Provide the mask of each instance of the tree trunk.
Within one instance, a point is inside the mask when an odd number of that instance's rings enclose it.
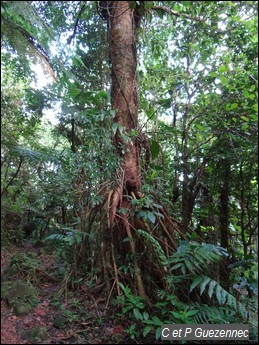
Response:
[[[230,165],[228,161],[222,159],[222,167],[225,167],[224,175],[223,180],[223,184],[220,196],[220,215],[219,220],[220,224],[221,246],[226,249],[228,249],[229,245],[228,222],[229,224],[229,192],[230,170]],[[228,259],[226,258],[221,262],[220,272],[220,276],[223,287],[228,290],[229,288],[229,276],[227,267],[228,265]]]
[[[241,161],[240,170],[240,197],[241,215],[241,236],[243,244],[244,256],[245,257],[247,256],[248,252],[248,243],[246,239],[245,232],[246,234],[245,217],[245,188],[243,172],[243,166]]]
[[[136,49],[136,13],[134,8],[132,8],[132,2],[126,1],[107,1],[100,3],[102,15],[107,21],[109,36],[109,50],[111,66],[111,76],[112,80],[111,87],[111,102],[112,108],[115,112],[114,120],[114,124],[118,124],[114,139],[114,144],[121,161],[121,168],[117,173],[116,179],[117,183],[113,191],[109,205],[109,214],[108,227],[110,235],[110,256],[115,275],[115,281],[118,281],[114,250],[118,252],[120,256],[125,258],[130,252],[134,269],[135,285],[140,296],[147,300],[147,299],[141,275],[140,264],[137,258],[137,250],[140,246],[136,246],[137,239],[132,229],[136,229],[131,202],[132,199],[141,197],[140,160],[139,146],[137,138],[132,138],[131,131],[138,129],[138,109],[139,105],[138,92],[138,83],[136,70],[137,66]],[[126,245],[123,241],[127,237],[129,241]],[[117,290],[119,290],[118,283]]]
[[[182,229],[184,233],[188,232],[189,219],[188,221],[189,215],[189,199],[188,201],[189,195],[188,187],[189,183],[189,176],[188,155],[188,132],[187,127],[188,107],[188,103],[185,108],[185,110],[183,118],[183,136],[182,140],[183,144],[183,172],[182,193],[182,211],[181,209],[182,217]]]
[[[129,8],[129,1],[113,1],[111,15],[109,22],[110,38],[110,58],[112,65],[112,76],[111,97],[112,107],[116,112],[114,122],[119,124],[124,127],[124,134],[129,135],[131,130],[138,128],[138,108],[139,104],[138,97],[138,84],[136,70],[137,65],[136,56],[136,47],[134,21],[133,10]],[[130,195],[131,191],[135,193],[140,191],[140,177],[139,152],[137,140],[131,140],[127,143],[123,139],[119,130],[117,130],[115,141],[116,146],[123,161],[124,183],[125,191]]]
[[[137,138],[133,139],[130,138],[131,130],[138,128],[138,84],[136,70],[137,65],[136,56],[136,37],[134,15],[134,10],[130,8],[130,2],[126,1],[113,1],[111,2],[106,2],[109,7],[107,10],[107,17],[109,36],[110,59],[112,66],[111,105],[115,111],[114,122],[123,127],[123,129],[117,129],[115,136],[115,145],[118,153],[122,161],[122,168],[119,174],[119,187],[115,190],[110,215],[110,222],[113,223],[117,207],[130,208],[130,198],[139,196],[141,187],[140,176],[140,161],[138,141]]]

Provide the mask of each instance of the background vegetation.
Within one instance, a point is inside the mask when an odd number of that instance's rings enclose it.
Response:
[[[161,323],[249,323],[255,340],[257,331],[257,325],[258,190],[257,102],[258,34],[257,1],[197,1],[129,2],[130,8],[137,12],[139,20],[136,36],[137,47],[139,95],[138,127],[127,132],[114,118],[116,111],[111,106],[111,68],[109,34],[103,10],[108,2],[62,1],[1,1],[2,27],[1,78],[1,147],[2,245],[20,244],[25,240],[41,241],[54,251],[63,268],[60,276],[65,286],[73,291],[86,281],[90,292],[104,296],[107,306],[116,294],[121,319],[132,320],[127,332],[133,340],[152,335],[159,338]],[[141,196],[129,196],[134,227],[115,228],[110,231],[109,216],[110,199],[121,178],[122,160],[114,143],[114,136],[119,132],[125,144],[137,139],[140,148]],[[127,209],[121,207],[116,212],[117,226],[120,219],[126,217]],[[139,276],[144,281],[145,295],[139,292]]]

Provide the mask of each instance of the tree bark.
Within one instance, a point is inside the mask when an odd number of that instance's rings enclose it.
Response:
[[[132,129],[137,129],[138,125],[138,109],[139,105],[138,94],[138,83],[136,71],[137,66],[136,55],[136,47],[134,17],[134,11],[130,9],[128,1],[113,1],[110,10],[110,16],[108,20],[108,25],[110,36],[110,58],[112,66],[111,104],[116,113],[114,118],[114,122],[119,124],[124,127],[124,134],[129,135]],[[128,194],[139,192],[140,188],[140,167],[138,141],[133,139],[126,143],[118,129],[115,138],[115,145],[122,159],[124,176],[123,182],[125,190]]]
[[[230,170],[230,165],[228,161],[222,159],[222,167],[225,167],[224,175],[223,180],[223,184],[220,195],[220,215],[219,220],[220,224],[221,246],[222,247],[228,250],[229,244],[229,233],[228,229],[229,219],[229,194],[230,192],[229,187],[230,175],[231,171]],[[228,265],[228,259],[226,258],[221,262],[220,273],[220,277],[223,287],[227,290],[229,290],[229,276],[227,267]]]
[[[139,197],[141,188],[140,169],[140,157],[139,146],[137,138],[131,138],[131,131],[138,129],[138,109],[139,105],[138,92],[138,83],[136,71],[137,66],[136,47],[136,24],[134,15],[135,11],[130,5],[129,1],[109,1],[102,2],[102,10],[106,10],[105,17],[108,25],[109,39],[109,50],[111,65],[111,76],[112,80],[111,89],[111,101],[112,109],[115,110],[114,123],[119,124],[121,129],[116,131],[114,141],[117,152],[121,159],[121,170],[117,177],[119,183],[117,188],[114,192],[113,200],[110,209],[110,224],[113,224],[117,207],[130,208],[130,197]]]
[[[112,247],[118,250],[119,256],[126,257],[130,252],[133,262],[135,281],[134,285],[142,298],[148,300],[142,279],[140,265],[138,261],[137,248],[139,249],[138,240],[134,232],[131,231],[132,228],[136,230],[134,214],[131,202],[132,198],[138,198],[141,196],[140,161],[140,153],[138,139],[133,137],[131,131],[138,129],[138,110],[139,106],[137,73],[136,38],[136,32],[139,15],[136,22],[136,12],[132,2],[128,1],[106,1],[99,4],[102,15],[107,21],[109,36],[109,51],[111,66],[111,104],[112,108],[115,112],[113,122],[118,124],[114,139],[114,144],[121,159],[121,167],[117,174],[117,186],[115,186],[111,200],[108,204],[109,212],[108,228],[110,234],[109,239]],[[119,280],[116,274],[117,270],[115,259],[115,254],[111,256],[114,268],[114,280]],[[122,242],[127,236],[130,240],[127,246]],[[117,290],[119,290],[118,283]]]

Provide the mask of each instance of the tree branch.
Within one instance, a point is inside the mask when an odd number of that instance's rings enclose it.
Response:
[[[191,20],[197,21],[202,23],[206,25],[207,27],[211,28],[211,25],[205,22],[202,18],[197,16],[193,16],[173,10],[165,6],[152,6],[151,9],[157,11],[161,10],[168,14],[172,16],[181,17]],[[239,25],[237,24],[228,30],[214,29],[215,32],[223,34],[226,34],[234,29]]]
[[[183,17],[187,19],[196,20],[194,21],[204,22],[204,20],[199,17],[195,16],[193,17],[187,14],[181,13],[180,13],[177,11],[171,9],[165,6],[152,6],[152,8],[150,9],[157,11],[161,10],[171,15],[179,17]]]
[[[73,34],[68,38],[67,43],[69,46],[71,42],[75,37],[78,25],[80,18],[85,8],[85,4],[83,4],[77,16],[76,21],[74,27]]]
[[[7,194],[8,189],[9,187],[12,183],[16,177],[17,177],[21,167],[23,160],[23,156],[20,156],[20,160],[16,171],[13,175],[13,176],[7,184],[3,189],[1,193],[2,196]]]

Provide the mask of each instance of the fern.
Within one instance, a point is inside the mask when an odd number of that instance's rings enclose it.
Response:
[[[235,310],[235,311],[240,313],[243,318],[247,318],[247,312],[244,305],[240,303],[237,302],[236,298],[222,287],[221,287],[219,283],[213,279],[207,276],[200,276],[195,278],[190,288],[190,292],[194,290],[194,288],[200,286],[200,295],[203,295],[204,291],[208,290],[207,291],[210,298],[215,297],[219,305],[223,306],[223,305],[227,304],[229,308]]]
[[[54,162],[52,163],[58,162],[57,158],[53,155],[49,154],[46,154],[36,150],[32,150],[24,147],[18,146],[16,146],[11,152],[11,154],[15,155],[19,155],[26,158],[32,162]]]
[[[147,243],[151,245],[154,249],[159,258],[160,262],[161,265],[166,266],[167,264],[167,259],[165,254],[162,248],[158,242],[152,235],[147,232],[140,229],[136,231],[138,232],[137,233],[144,238]]]
[[[236,311],[232,309],[232,310],[227,307],[223,306],[210,306],[206,304],[200,304],[196,302],[196,303],[193,304],[193,308],[199,311],[194,316],[194,321],[199,324],[206,324],[216,323],[221,324],[228,323],[228,322],[232,323],[236,321]]]
[[[244,304],[238,301],[232,294],[227,291],[214,279],[209,275],[211,272],[211,266],[216,264],[224,257],[228,255],[225,249],[211,244],[202,244],[194,242],[183,242],[179,247],[177,252],[173,253],[167,261],[170,266],[170,270],[175,273],[166,278],[167,284],[173,288],[174,293],[177,293],[178,297],[181,301],[188,301],[189,307],[193,306],[189,293],[198,288],[200,296],[207,296],[208,301],[213,299],[213,303],[216,302],[215,306],[201,305],[199,311],[193,317],[193,322],[204,323],[211,323],[234,322],[239,318],[243,320],[247,320],[248,314]],[[199,308],[194,307],[195,310]]]
[[[76,229],[64,228],[62,229],[70,230],[68,231],[67,231],[66,235],[60,234],[52,234],[47,237],[46,240],[55,240],[63,242],[71,246],[75,244],[80,244],[83,240],[85,236],[87,236],[89,235]]]
[[[67,237],[65,235],[61,234],[52,234],[48,236],[48,238],[47,236],[45,240],[51,240],[56,241],[54,240],[61,241],[65,241],[63,240]]]
[[[207,271],[209,266],[220,261],[222,257],[228,255],[224,248],[219,247],[211,244],[202,244],[195,242],[183,242],[177,249],[176,253],[172,254],[168,260],[168,264],[171,265],[171,270],[181,269],[182,274],[186,274],[188,271],[194,274],[200,272]]]
[[[36,10],[29,1],[10,1],[4,3],[3,18],[6,24],[4,32],[6,34],[16,43],[16,49],[20,51],[24,49],[29,46],[33,50],[35,55],[43,56],[42,52],[44,52],[45,57],[49,49],[49,45],[50,41],[53,41],[55,37],[54,33],[51,29],[42,19],[39,15]],[[18,36],[21,41],[14,39]]]
[[[64,63],[56,56],[52,58],[50,48],[56,40],[58,46],[63,45],[58,40],[56,33],[51,28],[51,26],[46,23],[37,12],[37,4],[32,4],[31,1],[6,1],[1,3],[1,19],[2,21],[1,26],[3,37],[8,40],[9,44],[22,56],[29,56],[36,62],[40,62],[44,70],[48,72],[49,76],[56,81],[55,74],[52,65],[53,63],[58,64],[59,68],[66,74],[68,78],[79,81],[73,72],[65,68]]]

